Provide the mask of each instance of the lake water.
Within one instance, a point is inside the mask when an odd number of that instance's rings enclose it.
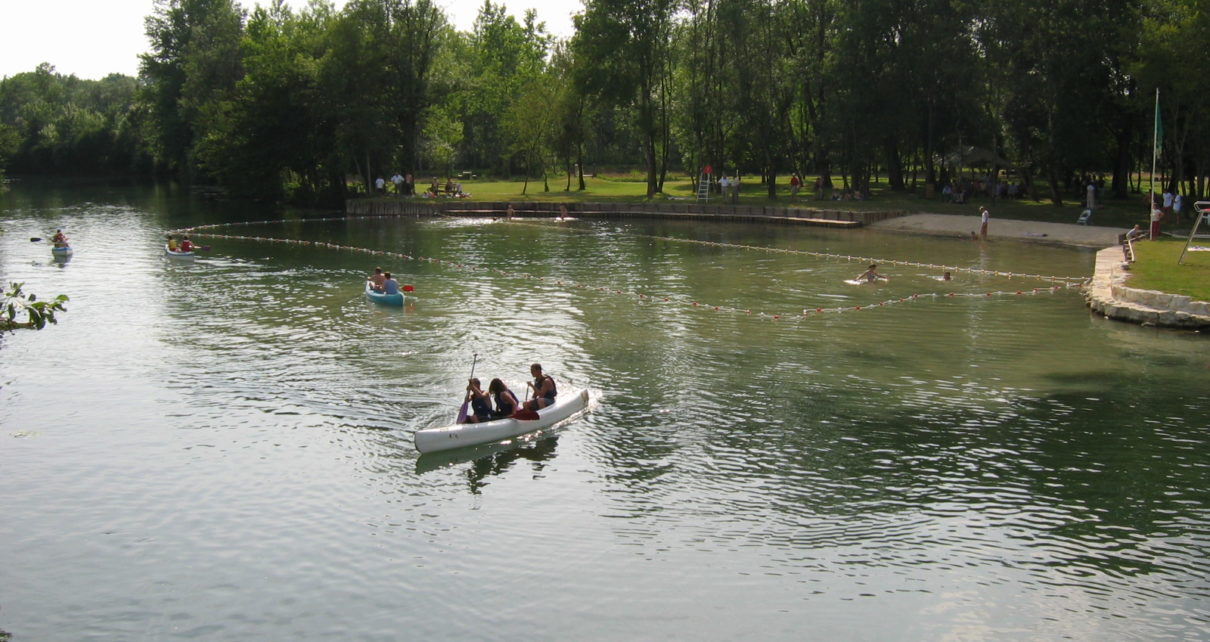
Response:
[[[472,640],[831,639],[1190,639],[1210,637],[1210,351],[1201,335],[1122,324],[1091,316],[1069,279],[1091,274],[1093,252],[1040,245],[941,239],[856,230],[659,220],[501,221],[479,219],[325,220],[225,203],[204,203],[164,188],[21,184],[0,195],[0,277],[42,297],[72,297],[57,325],[0,338],[0,628],[19,640],[468,639]],[[412,431],[451,422],[473,362],[476,377],[501,377],[519,392],[536,360],[566,388],[588,387],[597,401],[589,413],[547,435],[442,455],[417,455]],[[194,240],[212,247],[193,263],[170,262],[161,251],[166,230],[210,223],[278,220],[287,222],[226,227]],[[362,298],[363,277],[378,264],[416,287],[417,301],[400,310],[372,305]],[[68,262],[55,262],[44,240],[63,227],[76,249]],[[876,258],[889,283],[849,286],[866,262],[845,257]]]

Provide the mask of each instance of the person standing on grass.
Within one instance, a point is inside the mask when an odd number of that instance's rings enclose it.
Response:
[[[1163,210],[1159,207],[1153,205],[1150,217],[1150,229],[1149,240],[1156,240],[1160,235],[1160,225],[1164,215]]]

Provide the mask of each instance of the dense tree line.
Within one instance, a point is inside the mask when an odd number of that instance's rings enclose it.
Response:
[[[562,174],[565,189],[582,188],[584,167],[623,166],[644,168],[649,196],[660,192],[670,170],[697,175],[702,167],[760,177],[771,198],[790,174],[821,176],[826,183],[866,191],[877,176],[897,190],[930,190],[969,170],[1022,182],[1030,193],[1059,203],[1088,175],[1104,175],[1113,194],[1125,199],[1150,161],[1155,89],[1160,89],[1164,140],[1162,165],[1168,186],[1200,196],[1210,171],[1210,119],[1198,93],[1195,64],[1207,47],[1198,36],[1210,20],[1210,0],[1055,0],[1046,3],[980,0],[586,0],[567,41],[552,38],[532,12],[519,22],[491,0],[485,0],[471,32],[457,32],[433,0],[351,0],[340,11],[320,0],[297,12],[279,1],[249,11],[233,0],[159,0],[145,23],[149,44],[137,79],[115,75],[97,82],[56,75],[49,65],[0,81],[0,166],[14,172],[161,172],[193,182],[215,182],[245,196],[338,202],[348,189],[400,171],[423,179],[462,170],[548,180]]]

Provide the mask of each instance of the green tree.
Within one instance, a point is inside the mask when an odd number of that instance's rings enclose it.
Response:
[[[150,52],[140,56],[140,78],[143,84],[143,101],[148,107],[148,124],[154,134],[156,160],[171,171],[188,179],[193,175],[192,157],[195,140],[206,127],[219,128],[215,120],[221,118],[236,82],[242,76],[239,49],[244,13],[240,6],[230,0],[156,0],[154,13],[145,20],[146,33],[150,41]]]
[[[634,106],[635,125],[642,142],[642,156],[647,176],[647,196],[651,199],[661,188],[667,165],[670,125],[667,111],[671,87],[671,40],[677,3],[672,0],[587,0],[584,12],[575,17],[576,34],[571,42],[577,57],[589,62],[577,67],[579,74],[576,81],[580,90],[619,106]]]

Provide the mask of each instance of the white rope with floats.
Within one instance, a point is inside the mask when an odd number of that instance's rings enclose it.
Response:
[[[776,321],[804,319],[879,308],[931,299],[975,298],[980,299],[1053,293],[1083,286],[1083,282],[1076,282],[1070,277],[1049,277],[1041,275],[1025,275],[985,270],[969,270],[977,273],[1049,280],[1053,283],[1050,287],[976,293],[919,293],[868,304],[809,308],[793,313],[771,313],[733,306],[713,305],[684,297],[651,295],[636,291],[581,283],[575,281],[474,265],[432,257],[415,256],[403,253],[323,242],[261,236],[248,236],[220,234],[208,231],[240,226],[266,225],[293,221],[277,220],[269,221],[212,224],[172,230],[172,234],[187,234],[206,238],[302,245],[342,251],[356,252],[374,256],[386,256],[404,260],[438,264],[474,272],[484,272],[512,278],[531,279],[560,286],[632,297],[642,302],[659,303],[672,303],[708,311],[739,314]],[[802,251],[659,237],[650,237],[672,241],[700,243],[734,248],[803,254],[860,261],[957,270],[962,268],[938,266],[917,263]],[[342,217],[305,220],[309,222],[324,222],[356,220],[387,217]]]
[[[1070,277],[1021,273],[925,263],[904,260],[857,256],[813,251],[755,246],[662,236],[633,234],[637,238],[647,238],[664,241],[743,250],[808,256],[829,259],[911,267],[944,271],[949,271],[999,277],[1032,279],[1056,283],[1083,282],[1087,281],[1089,277]],[[509,224],[526,225],[548,229],[572,230],[554,225],[515,221]]]

